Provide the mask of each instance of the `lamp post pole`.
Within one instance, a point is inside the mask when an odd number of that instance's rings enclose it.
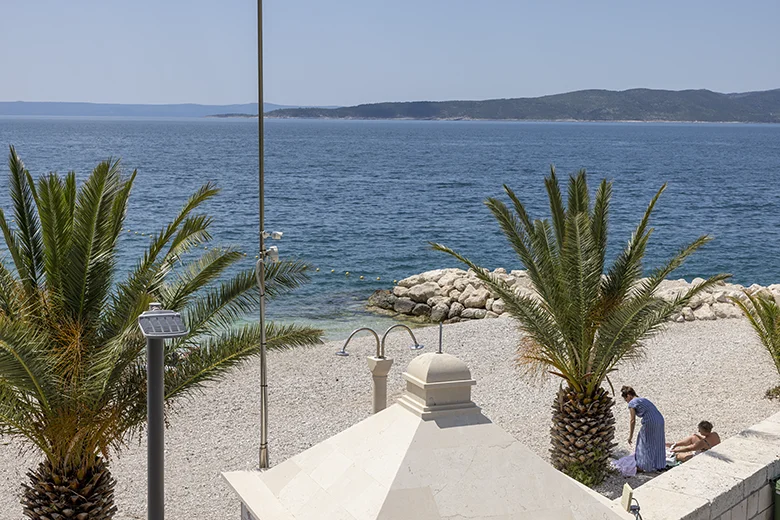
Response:
[[[147,520],[164,520],[164,378],[164,358],[165,340],[185,336],[188,332],[179,313],[163,309],[160,303],[151,303],[149,310],[139,315],[138,322],[147,343]]]
[[[264,144],[263,89],[263,39],[262,0],[257,0],[257,45],[258,67],[258,88],[259,174],[259,258],[256,267],[256,271],[260,296],[260,319],[259,323],[261,331],[260,360],[260,381],[261,433],[259,453],[259,467],[266,470],[269,466],[268,445],[268,406],[267,383],[267,366],[265,320],[265,261],[264,196]]]

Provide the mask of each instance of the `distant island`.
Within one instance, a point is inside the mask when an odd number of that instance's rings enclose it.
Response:
[[[531,98],[496,99],[480,101],[432,101],[376,103],[337,108],[310,108],[280,109],[265,113],[266,117],[283,118],[376,119],[455,120],[525,120],[548,121],[639,121],[780,123],[780,89],[754,92],[724,94],[706,90],[688,90],[678,91],[643,89],[633,89],[624,91],[588,90]]]

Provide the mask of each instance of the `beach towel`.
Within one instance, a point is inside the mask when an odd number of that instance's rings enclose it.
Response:
[[[610,461],[611,466],[618,471],[619,471],[622,476],[627,477],[632,477],[636,475],[637,471],[636,459],[634,454],[630,454],[619,459]]]

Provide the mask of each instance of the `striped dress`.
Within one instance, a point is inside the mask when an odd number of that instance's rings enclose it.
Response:
[[[653,403],[647,399],[637,396],[628,403],[629,408],[635,409],[636,415],[642,418],[641,428],[637,436],[635,455],[637,466],[640,470],[648,472],[661,470],[666,467],[664,418]]]

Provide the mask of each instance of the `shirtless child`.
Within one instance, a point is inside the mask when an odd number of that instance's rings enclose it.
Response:
[[[719,435],[712,431],[714,426],[708,421],[701,421],[698,425],[698,432],[674,444],[666,444],[676,456],[677,461],[684,462],[688,460],[697,454],[707,450],[715,446],[721,442]]]

